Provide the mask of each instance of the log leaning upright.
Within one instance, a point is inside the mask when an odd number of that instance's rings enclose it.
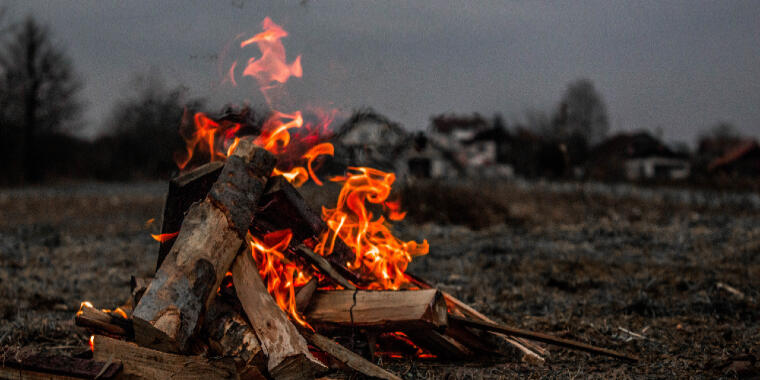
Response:
[[[168,351],[187,351],[191,338],[198,329],[204,312],[239,250],[252,220],[260,197],[275,163],[275,159],[269,152],[255,146],[251,139],[241,139],[235,151],[227,160],[219,177],[204,200],[192,205],[184,218],[180,231],[172,248],[134,311],[135,340],[142,346]]]

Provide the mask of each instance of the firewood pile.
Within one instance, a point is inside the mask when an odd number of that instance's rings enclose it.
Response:
[[[271,176],[277,159],[250,138],[241,138],[227,160],[207,163],[171,180],[164,210],[157,269],[153,278],[133,278],[130,298],[116,310],[102,310],[84,302],[75,317],[75,323],[91,332],[92,363],[77,364],[89,368],[85,375],[68,372],[68,376],[108,378],[124,377],[154,379],[183,378],[301,379],[318,377],[336,370],[360,373],[371,378],[396,379],[400,377],[374,364],[379,357],[462,361],[481,355],[504,356],[506,360],[543,361],[548,351],[536,341],[569,347],[635,361],[634,357],[597,347],[499,325],[456,298],[405,272],[402,286],[395,290],[380,290],[361,272],[350,268],[355,252],[339,239],[334,239],[331,255],[323,256],[315,252],[315,240],[329,228],[308,206],[297,190],[283,176]],[[296,283],[284,297],[272,290],[277,287],[265,278],[262,258],[257,259],[252,245],[266,245],[267,239],[281,235],[287,230],[289,239],[279,239],[281,261],[293,264],[304,272],[283,277]],[[309,273],[309,281],[296,281],[304,273]]]

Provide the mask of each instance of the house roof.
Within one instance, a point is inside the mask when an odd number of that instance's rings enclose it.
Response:
[[[609,138],[593,148],[590,156],[595,160],[605,160],[611,157],[638,158],[651,157],[655,156],[662,157],[676,158],[681,156],[673,151],[657,139],[646,132],[638,132],[636,133],[622,133]]]
[[[756,149],[760,149],[760,146],[756,140],[745,140],[738,145],[733,149],[730,150],[723,155],[713,160],[708,166],[708,170],[711,171],[734,162],[740,159],[751,152]]]
[[[401,127],[399,123],[395,122],[380,114],[371,108],[364,108],[354,112],[351,117],[342,124],[337,130],[335,137],[336,138],[340,139],[358,126],[365,122],[373,122],[384,126],[400,136],[405,137],[407,136],[407,132]]]

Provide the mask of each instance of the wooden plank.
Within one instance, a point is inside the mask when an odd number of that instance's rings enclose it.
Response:
[[[400,380],[400,377],[372,363],[332,340],[319,334],[307,329],[302,329],[302,333],[309,343],[330,355],[339,361],[345,366],[368,377],[389,380]]]
[[[6,379],[91,379],[97,376],[101,379],[114,379],[122,368],[122,364],[111,360],[100,361],[89,359],[74,358],[62,355],[57,355],[42,353],[34,353],[22,350],[10,350],[6,349],[0,352],[0,378]]]
[[[200,328],[201,318],[243,242],[253,217],[260,196],[276,161],[269,152],[255,146],[249,138],[241,139],[235,151],[227,159],[221,174],[204,200],[194,204],[189,208],[173,246],[133,313],[134,338],[141,346],[154,348],[169,352],[188,352],[190,339]]]
[[[123,364],[123,374],[125,378],[136,379],[238,379],[238,374],[234,362],[228,358],[218,360],[205,358],[201,356],[189,356],[172,354],[137,346],[135,344],[102,336],[96,335],[94,339],[94,347],[93,358],[98,361],[117,360]]]
[[[547,334],[520,329],[514,327],[476,320],[455,316],[449,316],[453,323],[460,324],[464,326],[507,334],[511,336],[521,337],[563,347],[612,357],[633,362],[639,361],[638,357],[633,356],[620,352],[567,339],[552,336]]]
[[[385,330],[407,329],[416,327],[423,328],[444,328],[447,324],[447,317],[445,301],[439,292],[434,288],[424,290],[396,291],[341,290],[317,291],[313,297],[312,302],[306,313],[306,319],[311,323],[322,326],[355,326],[370,327]]]
[[[247,251],[243,251],[237,257],[232,267],[232,276],[236,292],[243,308],[260,341],[263,350],[267,358],[267,368],[270,375],[276,379],[292,379],[313,378],[315,374],[326,369],[310,352],[305,341],[283,311],[275,302],[267,290],[260,276],[253,258]]]
[[[224,165],[223,161],[214,161],[203,165],[187,172],[184,172],[169,181],[169,187],[164,205],[164,210],[162,219],[161,234],[174,233],[179,231],[185,214],[191,205],[204,199],[219,176]],[[156,269],[160,268],[161,264],[171,249],[174,243],[174,238],[160,243]]]

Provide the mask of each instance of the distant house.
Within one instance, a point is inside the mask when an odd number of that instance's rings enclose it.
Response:
[[[429,137],[442,147],[453,151],[457,151],[461,149],[464,142],[473,139],[477,133],[486,129],[489,127],[489,122],[477,113],[470,116],[440,115],[433,118]]]
[[[394,122],[370,109],[354,113],[350,119],[343,123],[334,136],[333,141],[336,150],[335,156],[338,160],[351,165],[362,166],[371,166],[386,170],[393,170],[395,166],[394,153],[398,146],[408,139],[408,134],[398,123]]]
[[[411,135],[395,149],[394,154],[396,161],[395,173],[399,179],[407,181],[426,178],[448,178],[458,176],[464,173],[464,169],[454,158],[453,153],[447,150],[428,138],[423,132],[418,132]]]
[[[691,167],[687,156],[673,151],[657,139],[645,132],[636,133],[622,133],[607,139],[592,149],[586,169],[587,177],[605,180],[620,180],[624,179],[633,181],[644,180],[675,180],[684,179],[689,176]]]
[[[760,177],[760,146],[756,140],[744,140],[733,148],[728,150],[726,153],[710,162],[708,166],[708,172],[716,174],[720,174],[731,177],[746,177],[755,178]]]
[[[469,176],[479,177],[494,178],[501,177],[501,178],[514,176],[514,170],[511,164],[509,163],[510,153],[512,149],[512,140],[511,136],[505,128],[492,127],[487,129],[483,129],[478,132],[471,138],[462,142],[462,148],[457,154],[458,161],[465,166]]]

